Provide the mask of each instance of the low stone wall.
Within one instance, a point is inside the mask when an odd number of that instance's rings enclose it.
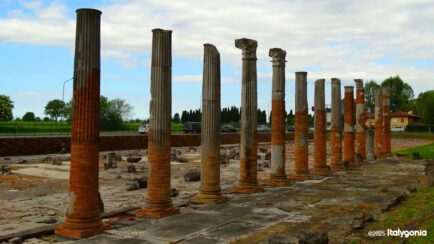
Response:
[[[0,156],[4,157],[7,156],[32,155],[47,154],[58,153],[65,149],[65,153],[70,151],[70,136],[42,136],[40,137],[14,137],[0,138]],[[100,151],[132,150],[139,149],[146,149],[147,147],[148,137],[141,135],[114,135],[110,136],[100,136]],[[200,134],[193,135],[179,134],[174,134],[172,137],[172,147],[180,147],[199,146],[201,142]],[[240,141],[240,134],[222,134],[221,144],[238,144]],[[258,142],[270,142],[271,134],[269,133],[258,133]],[[294,133],[286,133],[286,141],[293,140]],[[310,134],[310,138],[313,138],[313,134]]]

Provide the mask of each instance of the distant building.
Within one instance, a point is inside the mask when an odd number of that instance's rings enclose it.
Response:
[[[407,112],[399,111],[395,111],[397,112],[392,112],[390,115],[390,119],[391,127],[399,126],[403,126],[406,127],[410,124],[419,123],[421,118],[421,116],[414,115],[412,111]],[[375,117],[374,113],[370,113],[366,112],[366,118],[367,118],[366,122],[366,126],[370,126],[374,127],[375,125]]]

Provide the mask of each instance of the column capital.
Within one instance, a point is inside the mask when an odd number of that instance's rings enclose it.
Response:
[[[346,86],[344,87],[345,91],[346,92],[353,92],[354,88],[353,86]]]
[[[363,89],[363,79],[354,79],[354,80],[356,84],[356,88],[359,89]]]
[[[240,38],[242,39],[236,39],[235,42],[235,46],[243,51],[242,54],[242,58],[245,59],[257,59],[256,55],[257,45],[257,41],[255,40],[244,38]]]
[[[283,49],[277,48],[271,48],[269,51],[269,55],[272,59],[271,63],[272,61],[273,66],[280,66],[284,67],[285,65],[286,50],[285,52]]]

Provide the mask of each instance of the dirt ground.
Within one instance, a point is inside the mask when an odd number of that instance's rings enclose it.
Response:
[[[11,175],[0,175],[0,236],[10,233],[61,222],[64,220],[67,202],[69,167],[68,157],[63,154],[60,166],[53,164],[51,159],[57,155],[45,155],[45,156],[2,159],[1,164],[8,164],[12,171]],[[102,153],[100,157],[100,190],[106,211],[135,206],[140,207],[145,204],[146,189],[129,190],[137,178],[147,175],[149,167],[145,150],[133,151],[116,152],[119,156],[116,168],[104,170],[104,165],[106,153]],[[184,174],[192,169],[200,168],[200,148],[173,148],[172,153],[172,170],[171,185],[179,191],[179,196],[173,198],[174,205],[183,205],[187,199],[196,193],[201,182],[184,182]],[[221,167],[221,181],[222,189],[227,192],[236,184],[239,173],[239,162],[236,158],[227,160]],[[258,172],[259,183],[265,182],[269,173],[269,162],[266,158],[269,151],[270,144],[260,144],[258,148],[260,158],[258,162],[264,166],[263,170]],[[432,141],[419,139],[392,139],[392,149],[397,150],[426,144]],[[293,166],[294,155],[293,142],[286,144],[286,163],[288,175],[290,174]],[[221,148],[221,152],[228,155],[239,150],[238,145],[228,145]],[[127,163],[127,156],[137,156],[142,158],[138,163]],[[313,155],[313,143],[309,143],[310,163],[312,165]],[[127,165],[133,165],[138,172],[132,173],[127,173]]]

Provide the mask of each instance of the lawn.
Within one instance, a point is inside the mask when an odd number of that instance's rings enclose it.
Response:
[[[367,234],[362,238],[368,242],[383,243],[401,243],[400,241],[406,240],[409,243],[434,243],[434,186],[425,186],[418,191],[412,194],[400,204],[390,211],[383,213],[381,217],[385,219],[384,221],[371,223],[367,225],[366,229],[363,232]],[[369,231],[387,231],[388,229],[395,230],[427,230],[427,237],[421,237],[423,236],[404,238],[387,236],[379,237],[368,237]]]
[[[423,159],[434,159],[434,141],[433,143],[421,146],[409,148],[407,149],[396,151],[393,152],[393,154],[401,153],[402,154],[406,154],[410,157],[413,152],[419,152]]]

